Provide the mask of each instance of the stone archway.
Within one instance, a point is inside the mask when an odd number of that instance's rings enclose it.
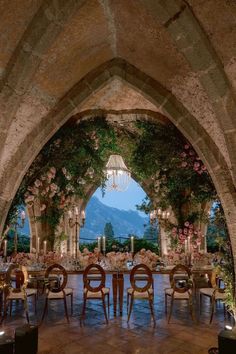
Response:
[[[95,91],[99,90],[108,81],[114,77],[118,77],[124,80],[136,90],[140,92],[158,107],[165,114],[190,142],[206,165],[215,185],[222,202],[226,216],[234,254],[236,258],[236,210],[235,206],[236,200],[236,193],[231,174],[220,151],[208,134],[198,122],[176,98],[174,95],[163,87],[156,81],[122,59],[116,58],[105,63],[89,73],[64,96],[54,110],[48,114],[45,118],[26,138],[20,146],[18,150],[5,167],[5,172],[0,182],[2,194],[0,207],[1,215],[1,227],[3,227],[3,223],[12,200],[21,181],[24,175],[31,163],[42,147],[49,139],[73,114],[80,103]],[[33,146],[29,150],[29,142],[33,142]]]

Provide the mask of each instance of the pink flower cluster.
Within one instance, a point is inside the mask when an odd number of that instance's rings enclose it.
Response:
[[[181,163],[181,167],[184,168],[190,167],[200,175],[203,173],[208,173],[206,167],[196,153],[191,147],[189,144],[185,144],[184,146],[184,150],[180,155],[182,161]]]
[[[132,260],[132,256],[131,253],[125,252],[110,252],[106,254],[106,258],[107,258],[109,264],[109,268],[114,269],[121,269],[125,267],[128,260]]]
[[[153,252],[149,250],[147,250],[143,248],[135,255],[134,260],[139,264],[143,264],[147,265],[150,269],[154,269],[156,267],[157,263],[158,259],[159,261],[159,256]]]
[[[84,248],[82,252],[79,252],[78,257],[80,263],[83,268],[84,268],[91,264],[95,264],[98,262],[99,254],[98,249],[96,249],[95,247],[94,252],[90,252],[87,248]]]
[[[45,210],[55,196],[59,196],[59,201],[58,208],[63,209],[71,203],[71,196],[62,191],[55,181],[57,171],[55,167],[51,167],[46,174],[43,175],[34,181],[33,185],[28,187],[25,196],[25,203],[32,206],[35,200],[39,200],[41,205],[40,210],[43,211]],[[71,177],[64,167],[62,171],[68,181]],[[66,192],[70,192],[69,190]]]
[[[173,227],[171,235],[172,235],[172,237],[178,241],[177,244],[176,253],[180,253],[184,251],[186,247],[186,242],[190,244],[187,244],[187,247],[190,247],[190,251],[197,249],[197,247],[202,244],[201,243],[202,235],[201,230],[195,228],[193,224],[188,221],[186,221],[183,228]]]
[[[28,266],[32,264],[32,263],[36,261],[36,256],[35,254],[20,252],[13,257],[12,256],[11,262],[17,264],[24,266]]]
[[[55,263],[59,263],[60,265],[61,259],[61,255],[55,252],[51,251],[50,250],[47,254],[39,257],[40,262],[45,264],[50,265]]]

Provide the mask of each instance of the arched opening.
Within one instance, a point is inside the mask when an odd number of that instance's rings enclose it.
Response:
[[[93,90],[97,90],[108,80],[107,73],[111,73],[109,79],[115,75],[123,79],[137,89],[141,88],[142,93],[150,100],[162,109],[167,115],[189,140],[205,163],[212,178],[225,210],[230,235],[233,235],[235,226],[233,212],[235,204],[234,189],[230,173],[227,173],[228,169],[218,149],[206,132],[199,124],[175,98],[155,81],[137,69],[121,59],[114,59],[90,73],[82,82],[76,85],[60,103],[57,109],[53,111],[54,120],[53,127],[51,120],[47,119],[41,134],[37,133],[38,129],[31,132],[27,139],[34,139],[36,146],[42,146],[48,139],[65,121],[74,109],[71,105],[72,100],[77,106],[87,96],[89,96],[90,91],[84,87],[84,82],[87,82],[89,87],[93,87]],[[23,148],[26,141],[21,145],[24,152],[15,170],[21,169],[21,173],[16,176],[13,174],[7,175],[11,168],[6,166],[6,172],[2,181],[3,190],[2,203],[3,210],[2,217],[4,220],[12,198],[17,188],[22,177],[38,151],[36,149],[34,154],[29,155],[28,150]],[[233,251],[235,249],[234,238],[231,237]],[[39,142],[35,136],[38,136]],[[11,188],[14,184],[15,188]]]
[[[31,219],[35,224],[30,228],[35,231],[31,245],[39,252],[44,242],[48,242],[48,249],[53,249],[56,243],[64,242],[68,246],[62,248],[61,252],[70,251],[74,255],[75,249],[78,245],[78,234],[69,236],[71,234],[65,214],[77,202],[79,210],[83,210],[97,183],[104,182],[103,165],[110,153],[117,151],[121,152],[127,160],[135,177],[148,192],[150,196],[148,201],[142,205],[141,209],[147,212],[161,208],[166,214],[171,214],[170,220],[160,220],[160,224],[163,236],[161,242],[161,253],[166,256],[171,251],[172,243],[167,241],[170,227],[184,227],[185,223],[197,224],[195,232],[199,233],[193,243],[188,250],[206,251],[206,242],[200,239],[200,231],[205,235],[205,231],[201,230],[203,221],[203,214],[207,212],[208,202],[217,198],[213,184],[205,166],[191,145],[169,121],[156,112],[152,118],[145,112],[141,111],[127,114],[124,125],[117,114],[112,113],[104,117],[90,116],[91,112],[87,112],[82,116],[76,115],[48,142],[27,173],[16,198],[17,202],[24,197],[31,208]],[[179,252],[186,251],[183,246],[174,248]],[[70,247],[64,239],[70,239]],[[55,240],[55,231],[58,236]],[[98,235],[102,230],[97,230]]]
[[[148,198],[145,192],[141,187],[132,177],[126,190],[122,192],[118,192],[114,190],[107,191],[106,188],[99,187],[89,199],[85,209],[86,217],[86,221],[85,225],[80,231],[80,248],[86,247],[90,249],[96,245],[98,237],[102,235],[106,236],[109,241],[109,245],[107,245],[107,251],[130,249],[130,237],[135,236],[135,248],[138,252],[142,248],[157,250],[158,244],[158,225],[151,225],[148,215],[143,212],[137,210],[137,206],[142,204],[143,199]]]

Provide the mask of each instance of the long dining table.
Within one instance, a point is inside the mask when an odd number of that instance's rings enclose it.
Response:
[[[123,313],[124,286],[124,275],[130,274],[131,269],[107,270],[105,268],[105,273],[112,276],[112,281],[113,303],[114,314],[116,317],[118,308],[119,306],[119,314],[122,315]],[[209,277],[211,276],[213,268],[210,266],[204,266],[206,267],[192,268],[191,271],[194,276],[202,276],[206,275]],[[45,272],[45,270],[33,270],[29,268],[28,271],[29,276],[36,279],[43,279]],[[173,268],[172,266],[167,266],[157,270],[152,270],[152,275],[159,274],[165,275],[170,273]],[[67,270],[67,275],[82,275],[84,272],[84,268],[79,270]],[[7,271],[0,271],[0,278],[3,278]],[[94,272],[94,278],[91,274],[91,280],[99,280]]]
[[[120,269],[118,270],[105,270],[106,275],[112,275],[112,283],[113,303],[114,315],[117,316],[117,311],[119,308],[119,314],[122,315],[123,313],[124,286],[124,275],[129,275],[132,269]],[[195,268],[191,269],[193,276],[200,276],[205,274],[209,277],[211,276],[213,267],[203,267]],[[164,267],[157,270],[152,270],[152,274],[154,275],[156,274],[169,275],[173,267],[169,266],[170,267]],[[68,270],[67,273],[69,275],[83,275],[84,269],[80,270]],[[41,271],[29,271],[29,275],[34,276],[41,275],[45,274]],[[94,278],[91,276],[90,280],[97,280],[96,275]]]

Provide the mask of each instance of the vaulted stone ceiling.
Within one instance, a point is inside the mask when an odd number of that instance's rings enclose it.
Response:
[[[163,114],[177,126],[191,142],[207,165],[221,197],[226,211],[236,216],[235,204],[236,156],[236,2],[231,0],[39,0],[0,0],[0,90],[0,224],[4,219],[11,201],[27,168],[45,143],[72,115],[88,110],[98,109],[109,110],[125,110],[136,109],[147,110]],[[236,223],[231,222],[233,232],[236,236]]]

